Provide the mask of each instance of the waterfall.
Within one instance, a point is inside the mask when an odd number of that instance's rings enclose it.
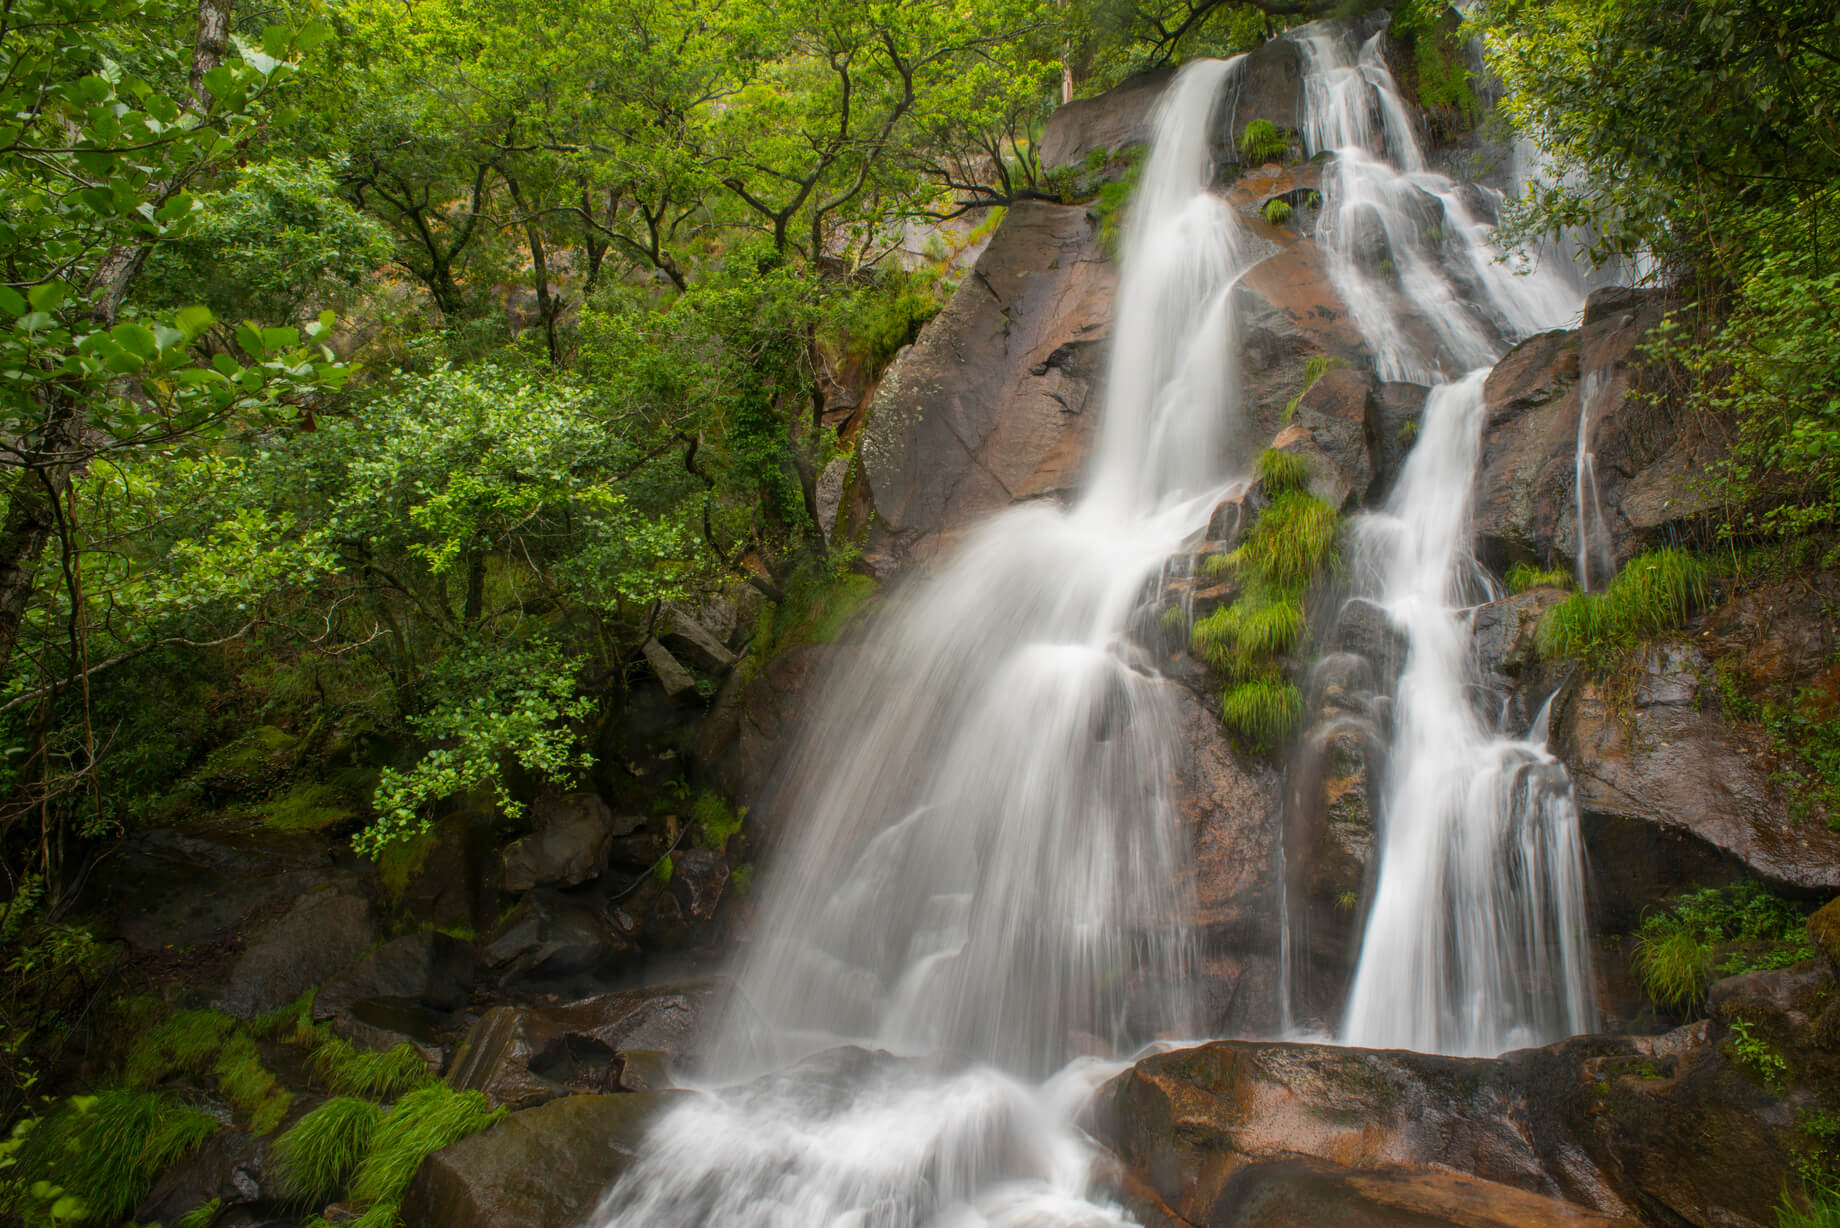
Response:
[[[1574,495],[1577,505],[1576,577],[1581,592],[1592,592],[1610,578],[1614,567],[1608,527],[1603,514],[1589,432],[1591,411],[1603,396],[1609,382],[1603,370],[1585,372],[1579,383],[1579,423],[1575,450]]]
[[[1232,64],[1208,60],[1185,67],[1165,94],[1125,253],[1103,421],[1084,497],[1069,509],[1023,505],[981,527],[942,571],[907,590],[827,692],[784,773],[796,790],[779,803],[798,825],[766,883],[763,927],[737,974],[737,999],[710,1057],[710,1080],[729,1084],[668,1115],[650,1134],[643,1159],[611,1192],[598,1220],[604,1226],[982,1223],[1113,1224],[1117,1216],[1084,1198],[1089,1158],[1070,1118],[1105,1066],[1072,1059],[1083,1051],[1119,1056],[1153,1037],[1195,1026],[1185,993],[1192,959],[1172,785],[1173,692],[1125,632],[1165,560],[1201,530],[1227,475],[1238,409],[1228,302],[1242,260],[1238,223],[1211,189],[1210,115]],[[886,1049],[909,1060],[873,1059],[839,1045]]]
[[[1512,267],[1500,259],[1460,184],[1429,170],[1376,34],[1358,46],[1338,25],[1318,23],[1294,31],[1306,64],[1304,130],[1310,154],[1329,153],[1319,234],[1332,278],[1372,350],[1380,377],[1431,385],[1417,442],[1385,506],[1354,522],[1353,601],[1376,605],[1405,643],[1405,661],[1394,690],[1384,783],[1371,805],[1377,825],[1378,865],[1339,1038],[1353,1044],[1483,1056],[1588,1030],[1593,1021],[1588,952],[1584,945],[1584,872],[1577,811],[1565,772],[1539,739],[1507,737],[1478,709],[1468,610],[1493,596],[1488,578],[1470,554],[1470,502],[1486,409],[1482,393],[1488,370],[1516,338],[1574,321],[1583,305],[1573,282],[1553,269]]]

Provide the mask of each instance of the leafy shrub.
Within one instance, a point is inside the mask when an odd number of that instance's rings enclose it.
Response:
[[[1583,655],[1587,650],[1626,646],[1678,627],[1709,604],[1713,591],[1714,570],[1709,562],[1692,552],[1670,547],[1639,555],[1627,564],[1602,594],[1577,593],[1545,613],[1536,634],[1540,652],[1548,658]]]
[[[1307,486],[1310,475],[1310,467],[1306,457],[1276,449],[1267,449],[1259,456],[1256,466],[1258,480],[1267,495],[1274,496],[1292,490],[1300,490]]]
[[[376,1127],[384,1116],[382,1108],[370,1101],[353,1097],[341,1097],[329,1100],[301,1117],[290,1129],[276,1140],[273,1150],[278,1182],[287,1200],[309,1206],[321,1206],[336,1200],[357,1172],[369,1149]]]
[[[1805,913],[1794,904],[1773,895],[1753,881],[1745,880],[1727,887],[1702,889],[1680,896],[1668,909],[1645,918],[1638,932],[1635,969],[1645,992],[1659,1007],[1683,1011],[1700,1003],[1715,973],[1727,976],[1760,969],[1786,967],[1814,955],[1805,931]]]
[[[1262,211],[1265,220],[1274,225],[1283,225],[1289,221],[1293,212],[1291,205],[1282,198],[1274,198],[1266,203]]]
[[[1519,594],[1540,588],[1570,588],[1572,584],[1572,575],[1563,568],[1541,568],[1525,563],[1517,563],[1510,567],[1505,578],[1510,593]]]
[[[1786,1061],[1767,1039],[1752,1034],[1750,1021],[1739,1019],[1730,1024],[1732,1054],[1734,1061],[1757,1081],[1771,1087],[1781,1087],[1787,1080],[1789,1069]]]
[[[1293,684],[1281,679],[1260,678],[1239,683],[1227,688],[1222,697],[1221,714],[1223,722],[1258,749],[1268,750],[1286,741],[1296,729],[1301,719],[1303,703],[1301,694]]]
[[[1264,119],[1256,119],[1249,122],[1243,130],[1238,143],[1239,152],[1246,163],[1254,165],[1283,158],[1288,150],[1288,142],[1282,130],[1274,122]]]

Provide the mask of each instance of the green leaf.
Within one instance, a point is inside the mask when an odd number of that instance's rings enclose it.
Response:
[[[160,348],[159,342],[153,331],[146,327],[135,323],[123,323],[116,326],[110,330],[110,336],[126,349],[144,359],[150,359],[158,355]]]
[[[183,308],[174,314],[172,322],[174,326],[193,339],[203,334],[215,321],[215,317],[208,307],[194,305]]]
[[[0,314],[10,317],[16,317],[25,313],[27,306],[26,299],[10,287],[0,286]]]
[[[66,301],[68,291],[62,282],[48,281],[29,288],[27,295],[31,307],[40,312],[54,312]]]

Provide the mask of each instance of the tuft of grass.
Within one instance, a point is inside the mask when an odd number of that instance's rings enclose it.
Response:
[[[1519,594],[1540,588],[1570,588],[1572,584],[1572,574],[1562,568],[1540,568],[1530,564],[1518,563],[1509,568],[1505,577],[1506,584],[1511,593]]]
[[[84,1201],[90,1220],[114,1224],[128,1216],[146,1196],[160,1175],[190,1154],[217,1131],[217,1122],[168,1095],[147,1091],[111,1090],[92,1096],[75,1096],[30,1133],[19,1163],[28,1183],[43,1179]]]
[[[1256,472],[1260,484],[1268,496],[1275,496],[1291,490],[1301,490],[1307,486],[1310,476],[1310,464],[1305,456],[1276,449],[1266,449],[1259,457],[1256,464]]]
[[[1217,582],[1225,579],[1233,573],[1233,564],[1227,553],[1212,553],[1204,557],[1201,568],[1203,577],[1210,581]]]
[[[273,1149],[276,1177],[284,1199],[302,1206],[321,1206],[336,1200],[355,1176],[369,1150],[375,1131],[385,1114],[379,1105],[357,1097],[341,1097],[329,1100],[301,1117],[290,1129],[276,1140]]]
[[[1326,503],[1301,491],[1291,490],[1279,495],[1263,510],[1247,538],[1231,555],[1235,568],[1271,586],[1293,591],[1307,585],[1318,572],[1336,562],[1335,541],[1340,521],[1336,511]]]
[[[247,1034],[239,1031],[231,1036],[221,1049],[213,1069],[225,1098],[236,1108],[249,1116],[251,1133],[259,1137],[272,1132],[284,1117],[293,1099],[292,1093],[278,1087],[275,1076],[263,1066],[255,1041]]]
[[[260,1039],[274,1039],[296,1033],[302,1020],[311,1026],[311,1009],[316,990],[309,989],[293,1002],[267,1014],[256,1017],[245,1025],[249,1034]]]
[[[1293,210],[1290,204],[1282,198],[1274,198],[1266,203],[1262,211],[1265,220],[1274,225],[1282,225],[1287,223],[1291,218]]]
[[[1643,639],[1675,629],[1711,602],[1715,572],[1710,562],[1688,551],[1670,547],[1637,555],[1622,570],[1602,594],[1577,593],[1547,612],[1537,630],[1539,652],[1548,658],[1578,656],[1595,649],[1630,646]]]
[[[176,1221],[175,1228],[208,1228],[217,1219],[223,1208],[222,1199],[213,1198],[189,1211]]]
[[[148,1090],[174,1074],[198,1075],[208,1069],[235,1026],[235,1021],[228,1015],[213,1010],[191,1010],[177,1013],[144,1033],[130,1049],[124,1073],[126,1081],[131,1088]]]
[[[1255,119],[1247,123],[1242,132],[1237,145],[1245,163],[1255,165],[1275,160],[1281,160],[1288,151],[1288,142],[1282,130],[1274,122],[1264,119]]]
[[[493,1109],[478,1091],[456,1091],[441,1083],[404,1095],[374,1129],[367,1152],[352,1181],[349,1192],[356,1201],[392,1206],[399,1200],[425,1157],[497,1122],[506,1112]]]
[[[1840,1228],[1840,1188],[1823,1182],[1809,1184],[1807,1190],[1808,1208],[1804,1210],[1794,1202],[1785,1189],[1776,1211],[1775,1222],[1776,1228]]]
[[[313,1073],[329,1090],[338,1095],[387,1100],[425,1086],[431,1081],[426,1062],[413,1045],[404,1042],[383,1053],[359,1049],[339,1038],[331,1037],[319,1044],[309,1061]]]
[[[1302,399],[1313,385],[1328,371],[1347,366],[1346,360],[1339,357],[1317,354],[1307,359],[1305,363],[1303,384],[1296,395],[1288,402],[1281,416],[1281,422],[1290,423]]]
[[[1224,691],[1221,702],[1221,714],[1223,722],[1259,750],[1268,750],[1285,742],[1295,731],[1302,717],[1303,697],[1294,685],[1284,679],[1256,678],[1230,686]]]
[[[1793,903],[1775,896],[1753,881],[1745,880],[1724,888],[1706,888],[1682,895],[1665,910],[1646,916],[1638,932],[1634,968],[1646,994],[1664,1009],[1683,1011],[1699,1005],[1714,976],[1785,967],[1814,956],[1807,936],[1805,911]]]
[[[1243,674],[1260,661],[1291,651],[1301,639],[1306,619],[1300,602],[1263,588],[1229,605],[1223,605],[1195,624],[1191,636],[1195,652],[1215,668],[1233,675]]]

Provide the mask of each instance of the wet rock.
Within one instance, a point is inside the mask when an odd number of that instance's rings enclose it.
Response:
[[[1826,961],[1830,971],[1840,975],[1840,898],[1831,901],[1811,915],[1807,923],[1807,930],[1810,941],[1819,956]]]
[[[244,1020],[279,1009],[361,956],[376,935],[369,901],[356,893],[334,886],[312,891],[297,902],[286,914],[260,929],[249,942],[231,972],[217,1008]]]
[[[1365,500],[1375,472],[1374,453],[1380,418],[1368,380],[1350,368],[1336,368],[1323,373],[1302,397],[1291,422],[1294,428],[1308,432],[1314,454],[1320,459],[1312,464],[1310,493],[1339,509],[1360,504]]]
[[[405,1228],[528,1228],[533,1225],[580,1224],[588,1219],[609,1187],[634,1160],[650,1123],[693,1094],[679,1091],[651,1091],[632,1094],[571,1096],[514,1114],[496,1126],[431,1155],[418,1170],[404,1198],[401,1214]]]
[[[1367,366],[1365,344],[1328,277],[1320,251],[1313,241],[1302,240],[1257,263],[1242,276],[1234,294],[1247,404],[1255,436],[1268,439],[1280,429],[1284,407],[1303,390],[1306,362],[1317,354],[1342,359],[1357,369]]]
[[[198,1150],[163,1174],[142,1202],[133,1219],[138,1223],[172,1222],[206,1202],[219,1199],[226,1208],[254,1203],[265,1196],[262,1187],[267,1149],[263,1142],[240,1130],[226,1130],[207,1139]]]
[[[1709,505],[1697,482],[1706,465],[1720,454],[1720,443],[1701,434],[1703,424],[1690,415],[1677,415],[1641,396],[1650,375],[1635,351],[1672,305],[1664,294],[1616,288],[1592,295],[1580,329],[1541,334],[1517,345],[1490,374],[1484,391],[1489,406],[1475,488],[1476,527],[1484,560],[1499,571],[1515,561],[1574,563],[1577,555],[1576,451],[1582,392],[1588,375],[1597,386],[1589,414],[1589,441],[1613,558],[1618,564],[1701,516]]]
[[[510,844],[501,854],[501,887],[508,892],[523,892],[542,885],[572,886],[597,877],[605,867],[612,839],[631,833],[637,822],[628,818],[617,823],[605,802],[598,796],[587,792],[541,798],[531,806],[531,817],[537,831]]]
[[[676,699],[694,695],[696,686],[695,679],[690,673],[662,643],[654,638],[643,643],[641,651],[668,697]]]
[[[685,849],[673,854],[671,888],[681,906],[684,920],[705,922],[713,919],[730,877],[729,867],[722,854],[706,849]]]
[[[732,990],[726,979],[708,979],[618,991],[553,1008],[494,1007],[473,1026],[456,1057],[447,1081],[458,1090],[478,1090],[495,1104],[521,1108],[583,1090],[616,1090],[637,1082],[653,1088],[667,1083],[672,1065],[695,1065],[705,1033],[723,1009],[746,1010],[743,1004],[730,1005]]]
[[[666,607],[658,639],[676,656],[692,660],[705,669],[718,674],[732,667],[736,660],[735,654],[728,649],[718,634],[684,611],[673,607]]]
[[[1311,1160],[1275,1160],[1247,1166],[1234,1174],[1198,1225],[1240,1228],[1317,1228],[1331,1224],[1348,1228],[1633,1228],[1641,1222],[1633,1217],[1607,1215],[1505,1185],[1443,1171],[1398,1168],[1353,1169]]]
[[[963,528],[1014,501],[1059,494],[1074,487],[1090,443],[1099,346],[1109,335],[1115,274],[1100,245],[1096,221],[1085,208],[1031,202],[1013,205],[983,255],[947,305],[885,374],[872,401],[859,452],[877,518],[871,552],[898,565],[929,558]]]
[[[1380,385],[1375,396],[1378,418],[1375,429],[1376,473],[1369,490],[1368,501],[1371,506],[1378,506],[1390,492],[1417,437],[1428,391],[1424,386],[1409,383],[1387,382]]]
[[[375,1052],[386,1052],[404,1044],[410,1045],[421,1055],[431,1074],[438,1074],[445,1064],[445,1046],[451,1018],[447,1013],[403,998],[364,998],[351,1003],[345,1010],[331,1019],[330,1026],[334,1033],[357,1047]]]
[[[1248,123],[1260,119],[1267,120],[1290,133],[1301,130],[1304,101],[1302,46],[1291,40],[1272,39],[1264,43],[1242,60],[1238,71],[1225,90],[1215,109],[1213,141],[1218,159],[1226,163],[1239,162],[1238,141]]]
[[[1385,750],[1374,724],[1357,714],[1331,715],[1303,735],[1286,775],[1287,793],[1283,834],[1287,892],[1291,905],[1291,949],[1295,952],[1293,1008],[1301,1018],[1330,1021],[1344,1001],[1358,952],[1375,842],[1373,789]]]
[[[632,944],[619,935],[600,911],[585,901],[571,900],[545,888],[529,892],[500,926],[482,953],[484,962],[507,981],[555,978],[611,968],[635,954]]]
[[[349,1009],[357,1000],[371,998],[399,999],[441,1010],[454,1010],[467,1003],[476,974],[477,958],[470,944],[442,933],[427,931],[390,940],[325,982],[314,997],[314,1018],[324,1020]]]
[[[1146,145],[1151,137],[1150,116],[1174,72],[1166,69],[1135,75],[1107,92],[1091,98],[1075,100],[1055,109],[1044,125],[1040,148],[1041,166],[1049,171],[1081,165],[1096,151],[1118,156],[1129,149]]]
[[[1580,681],[1556,702],[1553,747],[1571,774],[1598,889],[1601,923],[1612,930],[1634,926],[1643,908],[1674,891],[1696,884],[1714,885],[1748,872],[1785,891],[1831,894],[1840,891],[1840,834],[1813,822],[1795,823],[1773,778],[1776,767],[1761,736],[1701,708],[1698,695],[1711,666],[1695,648],[1663,644],[1643,653],[1638,677]]]
[[[756,817],[771,813],[770,798],[778,788],[787,787],[789,765],[781,762],[809,714],[824,679],[833,670],[848,670],[859,648],[846,643],[802,645],[775,656],[735,697],[729,720],[710,722],[697,746],[697,760],[709,767],[720,790]]]
[[[85,902],[107,919],[111,930],[139,948],[196,947],[222,935],[250,915],[277,912],[334,877],[324,843],[225,828],[201,831],[162,829],[131,833],[97,867]]]
[[[485,928],[496,918],[500,860],[498,855],[505,833],[501,831],[504,821],[493,808],[457,810],[440,816],[432,827],[433,842],[410,869],[398,895],[391,902],[406,916],[437,927]]]

